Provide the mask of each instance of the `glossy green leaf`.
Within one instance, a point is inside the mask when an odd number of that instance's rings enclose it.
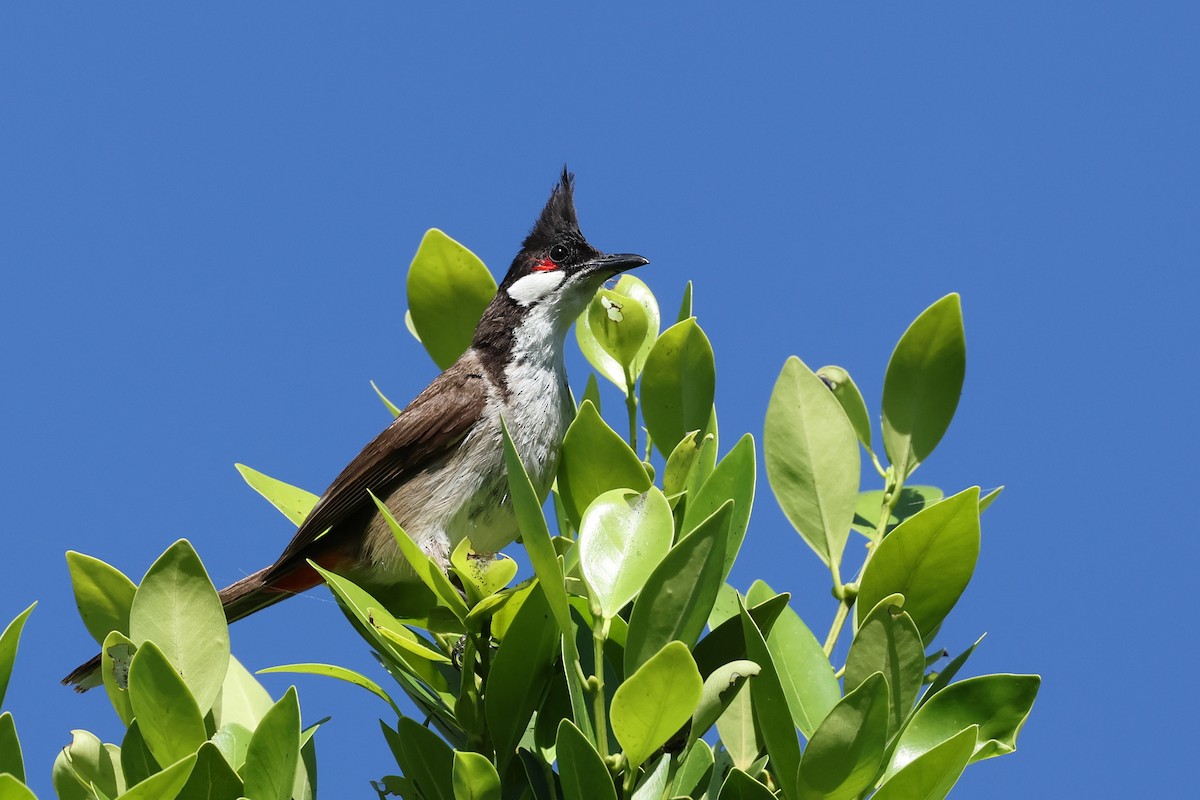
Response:
[[[139,646],[130,666],[128,687],[130,703],[147,746],[159,764],[172,764],[195,752],[207,738],[203,714],[176,667],[153,641],[145,641]]]
[[[134,718],[134,714],[128,691],[128,681],[129,671],[136,648],[130,639],[118,631],[112,630],[102,644],[100,676],[111,704],[124,724],[129,725]]]
[[[25,773],[22,752],[13,717],[10,712],[4,712],[0,717],[0,773],[8,773],[18,778],[22,783],[25,779]]]
[[[641,388],[641,398],[643,417],[655,445],[664,456],[668,455],[689,431],[706,429],[711,415],[715,390],[715,363],[711,345],[693,317],[664,331],[652,348],[646,361]]]
[[[398,417],[401,412],[401,408],[397,407],[381,390],[374,381],[370,381],[370,385],[380,400],[388,411],[394,417]]]
[[[882,673],[875,673],[846,695],[830,712],[811,738],[801,761],[797,778],[798,797],[808,800],[849,800],[856,797],[872,783],[883,758],[887,736],[888,700],[887,682]]]
[[[762,735],[772,764],[772,769],[785,799],[790,800],[796,798],[796,776],[801,757],[799,742],[780,677],[780,666],[771,653],[764,635],[745,606],[739,604],[739,615],[745,639],[746,657],[760,665],[760,674],[750,683],[752,700]]]
[[[978,731],[978,727],[972,724],[954,736],[920,755],[897,772],[879,788],[872,800],[909,800],[914,797],[923,800],[941,800],[945,798],[965,769],[975,748]]]
[[[0,635],[0,706],[2,706],[11,676],[18,648],[20,638],[25,622],[37,604],[36,601],[15,617]]]
[[[929,456],[947,430],[958,404],[965,373],[966,348],[959,294],[950,294],[934,303],[913,322],[900,339],[889,361],[883,387],[883,440],[888,457],[901,476],[911,475],[914,469]]]
[[[119,796],[114,800],[175,800],[186,784],[197,759],[197,755],[193,753],[146,779]]]
[[[617,796],[611,773],[590,741],[569,719],[563,719],[558,726],[556,745],[563,800],[616,800]]]
[[[953,607],[969,582],[979,553],[980,535],[978,503],[979,488],[973,487],[925,509],[902,523],[878,545],[861,578],[856,612],[858,626],[881,599],[893,594],[902,594],[906,598],[904,609],[912,618],[926,643],[931,641],[933,632]]]
[[[268,476],[238,462],[235,467],[249,486],[267,500],[296,526],[300,526],[307,517],[318,500],[319,496],[305,490]]]
[[[258,670],[256,674],[277,673],[289,673],[321,675],[343,681],[367,690],[387,703],[399,717],[401,712],[389,695],[376,683],[369,678],[355,671],[336,665],[317,663],[297,663],[266,668]]]
[[[132,787],[158,772],[162,769],[149,750],[141,734],[139,726],[135,719],[128,727],[120,749],[120,766],[127,787]]]
[[[835,571],[839,566],[854,514],[860,475],[860,452],[853,427],[841,407],[825,385],[799,358],[788,358],[776,382],[768,407],[764,429],[764,445],[767,476],[776,498],[788,519],[818,556]]]
[[[573,526],[578,530],[584,512],[596,497],[610,490],[623,488],[643,492],[650,488],[651,482],[639,458],[620,435],[608,426],[591,403],[585,401],[564,436],[558,471],[558,489],[568,516]]]
[[[718,796],[718,800],[771,800],[775,797],[768,788],[753,778],[740,768],[734,768],[727,776]]]
[[[77,607],[86,628],[98,644],[102,644],[110,631],[119,631],[127,636],[129,632],[129,615],[136,587],[130,579],[114,567],[98,559],[73,551],[67,551],[66,556]]]
[[[206,742],[197,751],[195,763],[184,786],[177,796],[177,800],[234,800],[244,795],[244,786],[242,780],[226,761],[221,751],[211,742]]]
[[[746,770],[757,760],[764,747],[762,739],[755,722],[750,686],[746,685],[734,692],[729,703],[717,720],[716,724],[719,736],[734,766],[739,769]]]
[[[454,800],[453,772],[454,764],[454,754],[450,747],[432,731],[409,717],[401,717],[398,722],[398,742],[400,750],[401,765],[406,777],[418,787],[420,796],[426,800]]]
[[[640,374],[660,329],[660,311],[656,300],[646,284],[633,275],[626,274],[621,277],[612,290],[601,289],[578,319],[575,326],[577,344],[594,369],[627,394],[626,369],[635,381]]]
[[[289,800],[300,755],[300,707],[295,687],[290,687],[284,695],[264,716],[255,730],[249,744],[245,764],[242,770],[246,796],[255,800]]]
[[[889,736],[894,734],[913,708],[923,681],[925,665],[925,655],[919,631],[910,616],[903,610],[904,600],[903,595],[893,595],[880,601],[859,626],[847,656],[844,679],[847,692],[857,688],[876,672],[882,673],[887,680],[889,708],[891,712],[887,727]]]
[[[231,657],[224,682],[212,709],[215,725],[219,728],[226,724],[237,723],[250,730],[254,729],[273,703],[269,693],[235,657]]]
[[[472,600],[472,605],[504,588],[518,572],[518,565],[510,558],[502,554],[480,553],[475,551],[469,538],[464,538],[455,547],[451,554],[451,565]]]
[[[697,797],[701,794],[701,786],[707,785],[714,765],[713,750],[703,741],[696,741],[686,753],[676,772],[670,788],[670,798]]]
[[[496,292],[496,283],[484,264],[468,249],[438,229],[434,228],[427,231],[410,266],[407,278],[407,295],[412,324],[419,340],[441,370],[450,366],[470,345],[477,323]]]
[[[624,667],[626,675],[633,672],[668,642],[678,640],[691,648],[699,639],[724,579],[725,554],[734,502],[727,501],[689,536],[674,545],[646,580],[633,607],[625,648]]]
[[[37,800],[36,796],[28,787],[23,784],[22,780],[11,774],[0,774],[0,800]]]
[[[689,499],[684,518],[682,529],[685,537],[729,499],[735,503],[730,520],[723,575],[728,575],[739,551],[747,530],[754,500],[756,481],[756,454],[753,436],[745,434],[716,466],[695,495]]]
[[[860,391],[847,370],[841,367],[830,365],[817,370],[816,375],[830,384],[830,389],[851,423],[859,440],[867,450],[871,451],[872,439],[870,417],[864,400]]]
[[[453,753],[452,770],[453,800],[501,800],[501,788],[500,779],[495,768],[489,759],[478,753],[466,751],[457,751]]]
[[[461,596],[449,581],[441,565],[433,560],[400,526],[385,503],[373,494],[373,499],[380,514],[386,521],[400,550],[420,579],[459,620],[465,622],[468,610]]]
[[[506,425],[502,419],[502,433],[505,461],[511,499],[521,532],[521,538],[544,593],[561,631],[567,634],[571,630],[570,613],[562,568],[555,550],[542,510],[542,501],[537,495],[512,441]]]
[[[678,322],[682,322],[693,316],[693,283],[689,280],[685,286],[676,320]]]
[[[904,486],[890,514],[886,532],[890,532],[899,523],[940,501],[944,498],[944,492],[936,486],[909,485]],[[881,512],[884,495],[883,490],[873,490],[859,493],[853,527],[873,541],[876,537],[878,521]]]
[[[636,768],[677,732],[693,715],[701,696],[703,683],[692,656],[686,645],[673,641],[649,659],[617,688],[612,700],[610,716],[613,730],[625,753],[631,768]]]
[[[742,598],[734,593],[735,615],[711,630],[695,647],[693,653],[702,676],[707,677],[723,664],[731,660],[746,658],[747,651],[739,604]],[[785,593],[748,608],[748,613],[759,631],[771,631],[791,596]]]
[[[941,670],[932,682],[920,700],[920,704],[927,702],[932,696],[947,687],[970,656],[986,636],[986,632],[978,638],[972,645],[949,662],[946,667]]]
[[[669,503],[658,487],[651,487],[643,493],[627,489],[619,489],[606,492],[597,497],[586,510],[580,524],[578,545],[582,572],[595,602],[606,617],[613,617],[639,592],[652,572],[670,549],[673,536],[673,520]]]
[[[1040,677],[1035,675],[996,674],[970,678],[950,685],[935,694],[919,708],[902,732],[887,771],[891,775],[933,748],[955,736],[971,725],[978,725],[978,735],[971,762],[1015,752],[1017,737],[1031,710],[1040,685]]]
[[[707,732],[733,701],[748,679],[760,673],[760,667],[753,661],[741,659],[727,663],[718,668],[704,680],[701,697],[691,723],[688,742],[689,746]]]
[[[810,738],[828,712],[841,699],[841,691],[832,666],[820,643],[795,611],[789,606],[785,606],[772,626],[767,637],[767,645],[776,666],[778,676],[793,722],[806,738]],[[747,602],[759,606],[777,593],[759,580],[747,593]]]
[[[494,657],[489,675],[484,710],[501,769],[513,754],[541,697],[559,650],[559,637],[546,597],[539,584],[529,595],[521,607]]]
[[[218,594],[198,556],[188,541],[181,539],[173,544],[152,564],[135,593],[130,612],[130,639],[140,647],[148,640],[153,641],[179,672],[203,715],[210,709],[222,685],[228,666],[230,655],[228,627]],[[178,756],[159,763],[173,763],[183,756]]]

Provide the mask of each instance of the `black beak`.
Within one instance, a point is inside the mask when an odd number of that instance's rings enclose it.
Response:
[[[581,265],[590,272],[607,272],[614,275],[649,263],[648,259],[642,256],[634,254],[608,254],[599,256]]]

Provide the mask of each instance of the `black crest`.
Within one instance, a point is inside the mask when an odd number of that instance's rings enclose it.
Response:
[[[523,243],[523,250],[528,251],[547,249],[553,245],[566,239],[584,239],[579,229],[573,199],[574,175],[564,166],[560,179],[536,222]]]

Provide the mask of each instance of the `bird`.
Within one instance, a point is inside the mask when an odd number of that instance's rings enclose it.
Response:
[[[508,493],[501,424],[502,417],[535,489],[544,500],[555,476],[560,446],[573,412],[564,359],[565,334],[604,283],[616,275],[650,263],[644,256],[629,253],[605,254],[593,247],[580,231],[574,201],[574,176],[566,167],[478,323],[469,348],[419,394],[335,477],[274,563],[227,586],[218,593],[228,622],[234,622],[317,585],[322,580],[310,561],[370,588],[383,588],[417,580],[372,496],[380,498],[407,534],[443,569],[455,545],[468,536],[475,551],[492,554],[515,540],[520,532]],[[62,682],[82,691],[100,684],[100,655],[72,671]]]

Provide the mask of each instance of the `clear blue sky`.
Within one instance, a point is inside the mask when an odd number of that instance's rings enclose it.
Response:
[[[290,535],[288,523],[240,482],[235,460],[317,491],[388,421],[367,380],[406,402],[435,372],[403,327],[404,273],[424,229],[441,226],[499,271],[507,265],[565,161],[577,174],[581,225],[596,246],[650,256],[642,276],[672,309],[687,278],[696,280],[696,309],[716,348],[723,442],[760,430],[770,389],[786,355],[848,367],[876,408],[887,354],[910,319],[945,292],[962,292],[968,339],[968,376],[956,423],[918,478],[956,490],[975,483],[1009,488],[985,517],[981,568],[940,640],[954,652],[989,631],[969,670],[1042,672],[1045,685],[1016,755],[971,767],[957,797],[1168,796],[1191,780],[1196,648],[1189,611],[1197,553],[1187,458],[1195,453],[1197,233],[1200,228],[1200,20],[1195,3],[791,4],[766,10],[699,4],[580,11],[555,3],[464,8],[412,3],[261,3],[163,5],[7,3],[0,12],[0,441],[4,527],[0,615],[6,620],[37,598],[9,694],[36,790],[49,797],[49,764],[73,727],[117,737],[118,723],[102,695],[74,696],[56,681],[94,648],[74,611],[62,552],[75,548],[111,561],[136,578],[175,537],[191,538],[218,584],[268,564]],[[298,678],[305,718],[334,717],[318,736],[325,796],[369,796],[365,781],[394,769],[374,722],[386,709],[363,691],[317,678]],[[322,589],[233,627],[234,652],[252,667],[327,659],[370,671],[371,661]],[[763,481],[737,581],[765,576],[822,632],[834,611],[823,570],[784,520]],[[288,677],[267,677],[277,695]]]

